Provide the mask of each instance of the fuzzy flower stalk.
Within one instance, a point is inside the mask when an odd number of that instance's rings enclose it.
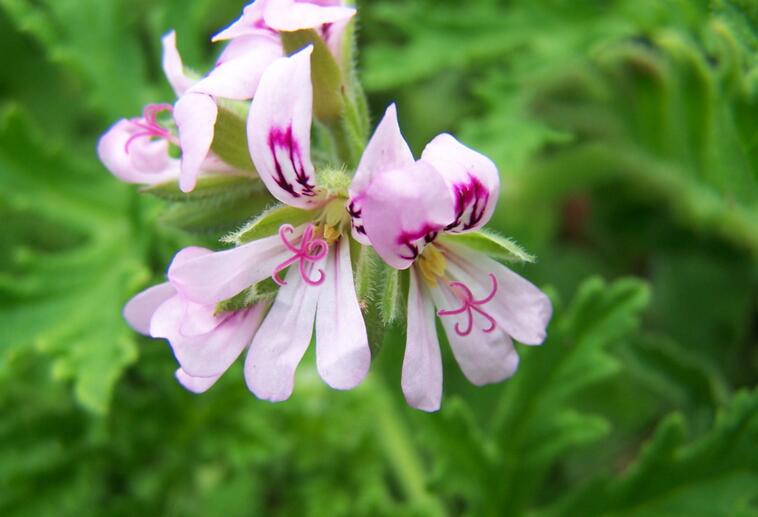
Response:
[[[398,324],[406,328],[405,356],[402,367],[402,389],[410,406],[427,411],[439,410],[442,397],[442,359],[434,320],[440,319],[455,358],[468,380],[477,385],[499,382],[515,374],[519,362],[513,341],[536,346],[544,341],[552,310],[550,301],[539,289],[494,259],[526,260],[530,257],[514,244],[483,229],[495,210],[500,190],[498,170],[490,160],[447,134],[434,138],[416,161],[400,131],[395,104],[391,105],[369,140],[366,102],[354,71],[352,22],[357,11],[337,0],[258,0],[245,7],[241,16],[212,39],[226,44],[213,68],[201,77],[185,68],[177,50],[174,32],[164,37],[164,71],[176,94],[175,102],[149,105],[141,117],[119,121],[102,137],[97,150],[105,166],[117,177],[169,202],[168,212],[182,214],[181,223],[216,234],[222,244],[216,251],[194,245],[178,251],[168,267],[167,281],[149,288],[129,301],[123,313],[132,327],[146,335],[167,340],[179,365],[175,376],[182,385],[197,394],[209,390],[244,352],[244,377],[249,390],[260,399],[276,402],[288,399],[294,391],[298,366],[313,340],[317,371],[325,383],[338,391],[356,388],[368,374],[374,354],[381,348],[382,328]],[[388,303],[407,303],[407,322],[383,318]],[[396,287],[408,285],[407,296]]]

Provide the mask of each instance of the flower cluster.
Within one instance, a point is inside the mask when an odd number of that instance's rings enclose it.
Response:
[[[187,389],[200,393],[210,388],[247,348],[243,374],[250,390],[262,400],[283,401],[293,392],[296,370],[314,335],[319,376],[331,387],[344,390],[357,386],[367,375],[372,359],[368,328],[381,298],[394,305],[406,300],[402,287],[407,286],[407,335],[401,385],[409,405],[429,412],[439,409],[442,395],[442,361],[435,322],[439,317],[453,353],[465,376],[476,385],[499,382],[514,374],[519,361],[512,340],[529,345],[542,344],[552,311],[550,301],[540,290],[493,258],[528,259],[516,245],[482,229],[495,210],[500,190],[498,169],[489,159],[445,133],[434,138],[416,160],[400,132],[395,105],[390,105],[370,139],[366,138],[365,100],[354,77],[350,25],[356,11],[338,0],[258,0],[247,6],[239,19],[212,39],[228,42],[212,70],[202,77],[184,69],[173,31],[163,38],[163,69],[178,98],[174,104],[149,104],[141,117],[119,121],[100,140],[98,151],[105,166],[121,180],[147,186],[175,184],[190,197],[206,179],[225,175],[256,183],[275,205],[223,240],[235,246],[218,252],[195,246],[178,251],[168,269],[167,281],[138,294],[125,306],[125,319],[140,333],[168,340],[178,362],[177,378]],[[380,291],[394,285],[394,296],[363,292],[357,286],[375,278]]]

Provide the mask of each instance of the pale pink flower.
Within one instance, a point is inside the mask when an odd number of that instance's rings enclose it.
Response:
[[[356,12],[355,8],[349,7],[341,0],[256,0],[245,7],[240,18],[213,37],[213,41],[232,40],[253,36],[266,36],[277,39],[280,33],[309,29],[315,30],[325,42],[335,57],[340,58],[343,32]]]
[[[98,146],[98,155],[105,166],[118,178],[129,183],[152,185],[179,179],[182,190],[189,191],[193,189],[200,171],[218,173],[240,173],[210,152],[217,112],[216,104],[207,92],[223,93],[234,99],[235,92],[232,85],[245,81],[223,80],[235,74],[244,75],[253,67],[240,64],[248,58],[231,59],[224,67],[218,67],[205,78],[197,80],[187,76],[177,49],[174,31],[163,37],[163,66],[165,74],[179,99],[175,106],[168,104],[151,104],[146,107],[142,117],[120,120],[101,137]],[[254,73],[244,79],[255,85],[246,87],[244,96],[251,96],[257,81]],[[181,149],[181,159],[172,157],[169,148],[173,145]],[[278,55],[269,59],[259,56],[254,57],[256,61],[263,61],[266,66]],[[230,50],[234,51],[247,44],[242,40]],[[220,84],[228,85],[225,91]]]
[[[156,338],[167,339],[180,366],[176,373],[178,381],[191,391],[198,393],[208,390],[231,365],[250,343],[258,328],[265,308],[265,303],[258,303],[239,311],[216,313],[216,304],[198,304],[182,296],[169,281],[152,287],[136,295],[124,308],[124,315],[129,324],[140,333]],[[192,259],[210,254],[210,250],[194,247],[184,249],[178,253],[173,262],[174,267]]]
[[[277,235],[252,241],[229,250],[209,254],[170,265],[169,278],[182,297],[199,304],[217,304],[268,278],[273,278],[280,286],[272,306],[251,344],[245,364],[245,378],[250,389],[259,398],[274,401],[286,400],[293,391],[295,371],[310,343],[315,322],[317,368],[325,383],[337,389],[351,389],[361,382],[367,373],[371,359],[366,330],[356,293],[350,256],[349,236],[341,233],[349,228],[349,216],[345,208],[346,192],[341,197],[319,187],[310,158],[310,131],[312,120],[312,87],[310,79],[311,46],[290,57],[277,59],[264,73],[250,109],[248,129],[248,142],[252,159],[262,181],[276,198],[288,205],[313,210],[313,222],[297,225],[282,224]]]
[[[440,317],[455,357],[466,377],[476,385],[498,382],[510,377],[517,370],[518,358],[512,340],[531,345],[542,344],[552,312],[550,300],[532,284],[482,253],[440,237],[446,234],[459,234],[479,229],[491,218],[499,193],[499,176],[495,165],[486,157],[466,147],[449,134],[439,135],[428,144],[419,160],[415,161],[400,132],[394,106],[390,106],[367,147],[352,185],[350,206],[356,237],[369,242],[386,263],[397,269],[410,269],[406,350],[402,374],[402,387],[409,405],[432,412],[440,407],[442,391],[442,365],[435,324],[435,314]]]

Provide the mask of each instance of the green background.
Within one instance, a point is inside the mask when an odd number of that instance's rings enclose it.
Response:
[[[0,0],[0,493],[1,515],[554,515],[727,516],[758,515],[758,367],[756,308],[758,296],[758,4],[753,0],[591,0],[365,1],[359,7],[359,68],[376,119],[390,101],[397,101],[404,133],[417,153],[434,134],[448,130],[497,161],[505,187],[491,227],[517,240],[540,259],[516,270],[552,294],[556,311],[544,346],[520,350],[520,373],[502,384],[477,389],[466,382],[444,343],[445,393],[441,412],[429,415],[406,407],[399,388],[404,330],[391,329],[365,383],[351,392],[332,392],[316,375],[311,351],[300,368],[293,399],[276,405],[258,401],[246,390],[238,364],[202,397],[187,393],[172,379],[176,364],[165,342],[139,337],[124,324],[119,310],[130,295],[160,279],[174,251],[198,238],[168,227],[170,221],[200,231],[204,223],[164,214],[162,202],[117,181],[99,163],[94,152],[98,136],[118,118],[137,116],[145,103],[174,100],[160,69],[160,35],[175,27],[185,62],[200,70],[214,61],[209,36],[239,15],[241,0]]]

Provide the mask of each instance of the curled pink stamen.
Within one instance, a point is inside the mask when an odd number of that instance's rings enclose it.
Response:
[[[128,153],[131,144],[134,140],[145,137],[152,138],[158,138],[165,139],[169,141],[174,141],[174,137],[169,130],[161,126],[157,120],[158,114],[167,111],[172,112],[173,106],[169,104],[150,104],[145,107],[143,113],[144,122],[140,119],[133,119],[132,123],[140,129],[140,130],[131,135],[125,144],[125,152]]]
[[[457,334],[463,337],[468,336],[471,332],[473,328],[473,312],[475,311],[489,322],[489,326],[481,330],[486,333],[490,333],[494,331],[497,325],[495,319],[480,307],[493,299],[497,291],[497,280],[493,274],[489,274],[492,284],[492,291],[484,298],[479,300],[475,300],[472,292],[466,285],[460,282],[450,282],[449,287],[460,289],[461,293],[459,297],[464,305],[456,309],[446,310],[440,310],[436,313],[441,317],[458,315],[465,312],[467,317],[465,330],[461,330],[461,322],[457,322],[454,327]]]
[[[296,262],[299,262],[299,272],[304,282],[309,285],[314,286],[321,285],[325,279],[325,272],[321,269],[317,270],[319,275],[317,279],[310,279],[307,267],[309,263],[313,264],[325,257],[328,252],[328,244],[322,239],[314,238],[314,227],[311,223],[307,226],[300,242],[299,247],[295,245],[288,239],[287,234],[293,234],[295,229],[292,225],[284,224],[279,229],[279,235],[286,248],[293,253],[293,255],[275,267],[272,278],[278,285],[282,286],[286,285],[286,281],[280,278],[279,274],[284,270]]]

